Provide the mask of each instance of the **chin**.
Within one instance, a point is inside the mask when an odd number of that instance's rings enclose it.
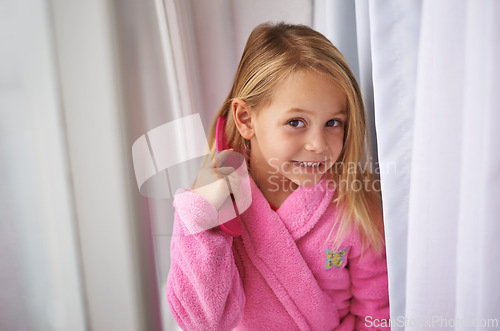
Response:
[[[289,179],[296,184],[296,185],[305,187],[317,185],[316,184],[321,181],[322,175],[317,175],[319,176],[309,176],[306,178],[299,178]]]

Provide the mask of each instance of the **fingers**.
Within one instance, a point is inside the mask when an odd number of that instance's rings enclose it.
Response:
[[[203,197],[209,201],[215,208],[218,211],[230,193],[229,188],[227,184],[225,179],[221,179],[200,187],[195,188],[194,191],[195,192]]]
[[[193,186],[194,191],[208,200],[213,204],[218,212],[221,207],[228,196],[232,194],[237,202],[237,204],[241,197],[240,186],[242,182],[242,176],[248,177],[248,173],[246,170],[246,161],[242,154],[229,150],[218,153],[213,160],[213,164],[206,165],[199,173]]]
[[[234,172],[234,169],[230,167],[217,168],[213,168],[210,166],[200,170],[193,186],[196,188],[208,185],[220,179],[224,179],[232,173]]]
[[[233,173],[235,173],[235,168],[231,167],[221,167],[213,169],[215,173],[216,173],[220,176],[226,177],[232,174]]]
[[[214,164],[216,168],[230,166],[234,168],[238,168],[242,163],[246,162],[244,156],[240,153],[230,150],[225,150],[215,155],[214,160]]]

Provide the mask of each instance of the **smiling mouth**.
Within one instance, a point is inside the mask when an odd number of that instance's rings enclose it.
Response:
[[[318,168],[323,165],[326,163],[324,161],[320,162],[307,162],[297,161],[293,161],[293,163],[302,167]]]

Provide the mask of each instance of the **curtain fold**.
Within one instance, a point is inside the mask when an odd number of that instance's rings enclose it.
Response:
[[[465,2],[442,1],[438,3],[424,2],[422,12],[420,47],[418,62],[411,177],[408,242],[406,308],[407,315],[419,319],[434,315],[449,319],[455,317],[454,296],[455,298],[457,234],[459,214],[460,170],[461,165],[462,121],[464,86],[464,57],[465,45],[464,40],[465,26],[462,21],[465,13]]]
[[[416,69],[420,23],[420,1],[378,1],[369,3],[369,12],[375,112],[375,120],[377,131],[378,149],[386,234],[390,297],[391,301],[391,317],[405,316],[405,299],[407,268],[408,215],[409,211],[411,171],[416,75]]]
[[[500,287],[498,283],[500,252],[500,243],[497,239],[500,235],[500,154],[498,144],[500,140],[500,131],[495,127],[500,120],[500,112],[498,91],[500,90],[500,23],[498,19],[500,12],[500,3],[496,1],[483,1],[478,4],[468,1],[465,11],[465,19],[467,30],[465,37],[465,73],[462,122],[463,142],[461,148],[462,166],[460,176],[461,187],[459,201],[459,225],[457,250],[456,314],[472,320],[476,316],[500,318]]]
[[[0,1],[0,38],[2,42],[0,49],[0,276],[0,330],[65,330],[84,331],[89,325],[83,281],[76,220],[72,192],[72,180],[68,173],[70,167],[60,100],[61,95],[51,22],[47,1]]]
[[[498,327],[500,316],[500,288],[498,284],[500,244],[497,239],[500,234],[500,150],[497,145],[500,140],[500,132],[494,127],[500,118],[497,92],[500,87],[500,22],[500,3],[494,0],[464,1],[375,1],[357,0],[355,7],[361,83],[373,80],[373,97],[362,88],[366,104],[373,101],[381,176],[387,246],[392,324],[392,330],[420,330],[425,327],[436,329],[476,330]],[[341,38],[342,30],[335,18],[352,15],[340,6],[325,5],[321,0],[314,11],[321,13],[338,10],[321,22],[338,31],[329,35]],[[366,54],[370,54],[371,70],[362,70],[366,67]],[[360,38],[367,31],[370,37],[366,39]],[[351,33],[346,29],[345,38]]]
[[[483,329],[489,319],[500,319],[500,286],[492,278],[500,272],[494,261],[498,261],[500,246],[493,238],[500,236],[499,210],[498,201],[500,194],[500,152],[494,142],[500,141],[498,131],[493,128],[494,120],[499,118],[498,95],[500,68],[498,64],[499,52],[498,18],[500,7],[496,1],[449,1],[433,2],[427,1],[422,8],[422,36],[420,43],[413,165],[410,212],[408,270],[407,312],[416,316],[436,316],[436,326],[459,330]],[[420,266],[429,273],[424,278]]]
[[[498,114],[497,98],[493,92],[498,85],[499,67],[494,56],[499,54],[498,25],[495,19],[500,12],[498,4],[493,1],[480,1],[400,2],[370,2],[370,16],[375,110],[381,166],[396,161],[398,173],[388,175],[382,170],[382,184],[387,235],[392,313],[393,319],[403,315],[406,319],[404,325],[397,324],[395,329],[401,328],[420,330],[425,323],[434,328],[465,330],[480,329],[489,323],[498,323],[500,303],[498,299],[499,287],[490,276],[499,273],[493,262],[498,258],[500,247],[491,239],[500,234],[497,200],[500,196],[499,185],[499,153],[492,141],[499,141],[497,132],[491,126]]]

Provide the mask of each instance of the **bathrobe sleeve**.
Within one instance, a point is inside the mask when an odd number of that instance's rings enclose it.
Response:
[[[389,320],[390,313],[389,308],[388,283],[386,259],[384,254],[378,254],[367,248],[361,256],[361,245],[356,245],[351,248],[349,255],[349,269],[351,281],[351,289],[352,295],[350,312],[356,316],[356,330],[390,330],[390,327],[385,327]]]
[[[172,314],[181,328],[191,330],[230,330],[237,326],[242,320],[245,301],[244,291],[234,259],[232,248],[233,238],[217,228],[191,234],[189,229],[204,224],[217,222],[217,213],[215,209],[209,202],[193,192],[189,191],[175,197],[174,206],[176,210],[173,236],[171,246],[171,265],[167,283],[167,297]]]

